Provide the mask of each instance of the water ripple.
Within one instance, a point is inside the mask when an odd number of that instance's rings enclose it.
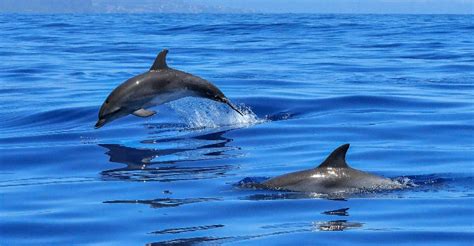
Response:
[[[0,58],[0,180],[2,219],[0,223],[2,244],[11,245],[36,243],[46,245],[69,244],[79,239],[82,244],[147,244],[153,245],[238,243],[245,244],[334,244],[334,235],[340,244],[424,244],[471,245],[474,239],[472,227],[474,189],[472,176],[474,119],[473,93],[474,89],[474,49],[472,15],[295,15],[247,14],[218,15],[148,14],[28,15],[0,15]],[[156,55],[163,48],[169,48],[168,65],[213,81],[245,113],[244,118],[223,105],[206,100],[187,99],[156,107],[158,113],[151,118],[124,117],[98,130],[93,129],[100,106],[110,91],[128,78],[148,70]],[[262,179],[245,179],[239,187],[232,184],[245,177],[268,177],[316,166],[332,148],[348,141],[355,148],[348,160],[359,168],[412,184],[411,188],[386,192],[369,192],[343,197],[266,190],[252,185]]]

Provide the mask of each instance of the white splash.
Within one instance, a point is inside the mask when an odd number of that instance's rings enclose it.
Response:
[[[241,105],[237,106],[243,114],[243,116],[236,112],[226,105],[208,100],[189,98],[186,98],[171,102],[168,104],[191,128],[215,128],[225,126],[243,127],[261,123],[266,120],[259,119],[255,113],[248,107]]]

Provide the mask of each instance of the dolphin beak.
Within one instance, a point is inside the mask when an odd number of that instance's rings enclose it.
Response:
[[[106,120],[104,119],[100,119],[96,122],[95,127],[95,129],[97,129],[103,126],[104,124],[105,126]]]
[[[236,106],[232,104],[229,100],[226,99],[225,102],[228,106],[238,113],[242,116],[244,116],[244,115],[239,109],[238,110]]]

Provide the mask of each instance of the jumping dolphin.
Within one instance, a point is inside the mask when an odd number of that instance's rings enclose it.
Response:
[[[345,144],[334,150],[317,168],[290,173],[272,178],[262,183],[264,188],[293,191],[318,193],[323,194],[352,193],[351,192],[387,189],[397,189],[402,188],[402,184],[393,180],[354,169],[348,166],[345,159],[349,144]]]
[[[210,82],[194,75],[168,67],[166,61],[166,57],[168,50],[164,49],[159,53],[149,71],[131,78],[126,81],[113,90],[102,105],[100,109],[97,122],[94,128],[99,128],[107,123],[130,114],[141,117],[149,117],[155,114],[155,111],[147,110],[146,108],[159,105],[188,96],[206,98],[229,105],[235,111],[243,115],[226,97],[217,87]]]

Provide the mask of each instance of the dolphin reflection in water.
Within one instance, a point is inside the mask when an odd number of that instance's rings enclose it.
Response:
[[[203,179],[224,176],[233,168],[231,165],[207,165],[205,161],[233,156],[232,151],[239,148],[227,145],[233,140],[224,136],[229,130],[214,132],[207,132],[203,134],[195,135],[174,136],[157,139],[150,139],[142,141],[141,148],[116,144],[97,144],[102,147],[108,150],[104,153],[109,156],[109,161],[113,163],[120,163],[127,166],[101,171],[102,177],[107,180],[148,181],[169,181]],[[163,142],[188,142],[186,146],[177,147],[168,145],[162,146],[151,143],[156,141]],[[200,164],[188,164],[197,160]],[[183,155],[190,158],[182,158]]]

